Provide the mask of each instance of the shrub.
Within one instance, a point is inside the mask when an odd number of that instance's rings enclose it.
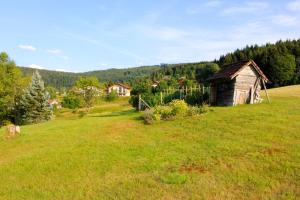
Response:
[[[112,102],[113,101],[117,100],[118,98],[119,97],[117,92],[115,91],[111,91],[106,97],[106,101]]]
[[[188,112],[187,111],[188,116],[198,116],[206,112],[207,112],[207,106],[201,106],[199,107],[189,107]]]
[[[147,109],[144,111],[144,115],[143,117],[146,124],[153,124],[156,119],[156,117],[154,115],[154,110],[152,109]]]
[[[78,97],[74,95],[67,95],[69,96],[65,96],[62,101],[62,106],[66,108],[73,109],[80,108],[82,105],[82,100]]]
[[[160,115],[161,117],[161,119],[166,120],[170,119],[174,116],[172,108],[169,106],[158,106],[154,108],[156,109],[155,110],[154,113]]]
[[[172,108],[172,112],[174,116],[176,116],[181,117],[186,115],[188,110],[188,106],[186,102],[183,100],[174,100],[168,105]]]
[[[84,117],[87,113],[83,111],[80,111],[78,112],[79,116],[78,114],[79,118],[80,118]]]

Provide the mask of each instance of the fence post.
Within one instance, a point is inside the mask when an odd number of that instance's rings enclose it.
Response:
[[[162,92],[160,92],[160,96],[161,106],[163,103],[163,99]]]
[[[138,108],[138,111],[141,111],[141,95],[139,94]]]

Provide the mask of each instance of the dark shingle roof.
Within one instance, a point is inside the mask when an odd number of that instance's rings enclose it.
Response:
[[[259,75],[266,81],[268,81],[267,77],[266,77],[257,65],[253,60],[248,60],[246,61],[245,61],[224,65],[222,69],[218,72],[214,74],[211,78],[209,78],[210,81],[220,79],[231,79],[235,78],[242,69],[247,66],[252,65],[256,70]]]

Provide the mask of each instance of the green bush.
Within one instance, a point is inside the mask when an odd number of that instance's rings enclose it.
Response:
[[[188,110],[187,115],[190,116],[198,116],[202,114],[207,112],[208,110],[207,105],[202,105],[204,106],[196,107],[189,107]]]
[[[87,113],[83,111],[80,111],[78,112],[79,116],[78,114],[79,118],[80,118],[84,117]]]
[[[176,116],[181,117],[186,115],[188,110],[188,106],[186,102],[183,100],[174,100],[168,105],[171,107],[173,115]]]
[[[117,100],[118,98],[119,97],[117,92],[115,91],[111,91],[106,97],[106,101],[112,102],[113,101]]]
[[[65,108],[74,109],[82,107],[82,100],[78,97],[74,95],[68,95],[64,97],[62,101],[62,106]]]
[[[172,108],[169,106],[158,106],[156,107],[155,108],[154,113],[160,115],[162,120],[167,120],[173,118],[174,115],[173,112]]]
[[[151,109],[147,109],[144,113],[143,118],[144,119],[146,124],[152,124],[156,121],[163,120],[169,120],[177,117],[192,116],[197,116],[204,113],[208,110],[206,104],[205,106],[195,107],[188,107],[187,103],[184,102],[186,101],[180,100],[173,100],[172,102],[167,105],[163,106],[157,106]]]

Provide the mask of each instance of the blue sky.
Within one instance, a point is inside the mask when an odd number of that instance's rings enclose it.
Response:
[[[166,63],[191,62],[216,59],[222,54],[241,48],[248,44],[263,44],[267,42],[274,42],[280,39],[293,39],[300,38],[300,0],[268,0],[254,1],[248,0],[244,1],[232,0],[158,0],[116,0],[112,1],[92,0],[85,1],[73,0],[28,0],[24,1],[14,0],[0,0],[1,9],[0,16],[0,51],[6,51],[15,60],[18,65],[35,67],[48,69],[78,72],[111,68],[115,67],[119,68]]]

